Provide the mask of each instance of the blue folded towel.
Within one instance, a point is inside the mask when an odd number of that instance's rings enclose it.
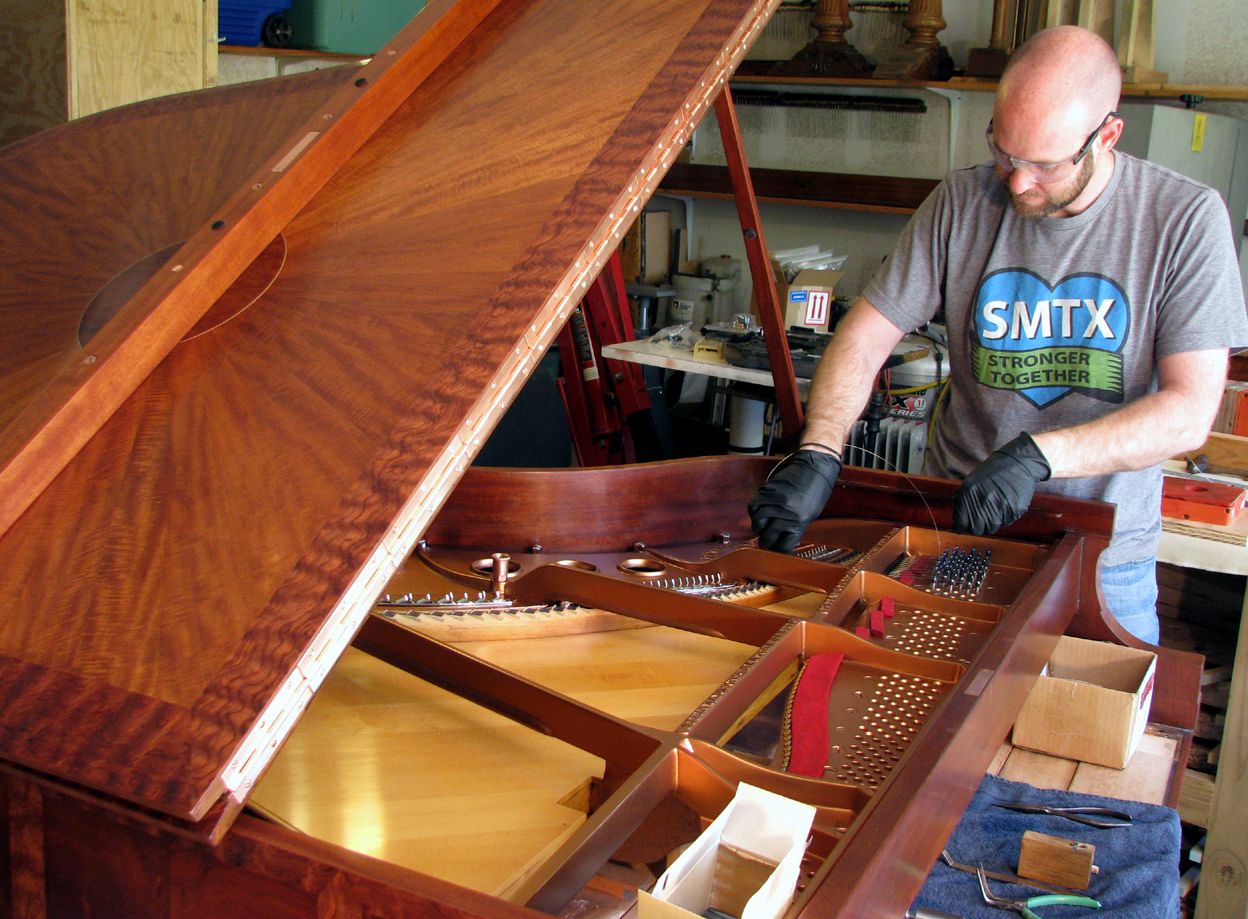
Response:
[[[954,861],[1016,875],[1022,835],[1027,829],[1095,845],[1094,863],[1100,868],[1083,894],[1101,901],[1101,910],[1061,905],[1037,908],[1042,919],[1177,919],[1180,911],[1179,880],[1180,822],[1177,812],[1165,806],[1122,801],[1093,795],[1043,789],[987,775],[945,847]],[[984,903],[975,875],[950,868],[941,860],[934,866],[915,903],[971,919],[1002,919],[1009,914]],[[1055,806],[1103,806],[1130,813],[1133,821],[1127,828],[1098,829],[1055,816],[1022,813],[992,806],[996,802],[1034,803]],[[1042,895],[1046,892],[989,879],[990,890],[996,895],[1018,899]]]

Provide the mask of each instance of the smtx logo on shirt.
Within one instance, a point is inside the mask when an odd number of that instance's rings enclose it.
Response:
[[[1041,409],[1071,392],[1080,392],[1107,403],[1123,402],[1123,361],[1121,352],[1129,331],[1129,311],[1126,297],[1113,281],[1095,274],[1072,275],[1053,285],[1025,269],[1006,269],[987,276],[981,284],[976,299],[971,352],[974,378],[984,386],[1017,392]]]

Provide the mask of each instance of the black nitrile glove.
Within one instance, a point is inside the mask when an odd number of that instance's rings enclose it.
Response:
[[[799,450],[780,463],[749,504],[753,528],[759,536],[759,548],[785,553],[792,553],[809,525],[824,508],[841,470],[842,462],[831,454],[809,450]]]
[[[1024,432],[992,454],[968,474],[956,496],[952,529],[959,534],[986,535],[1014,522],[1026,512],[1034,494],[1036,484],[1050,478],[1051,470],[1048,462],[1030,435]]]

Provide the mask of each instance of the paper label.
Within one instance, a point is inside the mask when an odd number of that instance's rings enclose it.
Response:
[[[825,291],[810,291],[805,313],[804,325],[817,326],[825,325],[829,322],[831,295]]]

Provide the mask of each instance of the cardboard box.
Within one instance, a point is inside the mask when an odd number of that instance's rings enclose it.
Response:
[[[800,865],[815,814],[815,808],[741,782],[732,801],[707,829],[689,846],[656,882],[653,894],[638,891],[638,918],[646,919],[698,919],[709,907],[740,919],[778,919],[786,911],[792,899],[800,873]]]
[[[1139,744],[1148,720],[1155,679],[1156,655],[1150,652],[1107,643],[1062,636],[1045,668],[1019,714],[1013,729],[1014,745],[1070,759],[1123,769]]]
[[[829,330],[835,286],[843,274],[841,270],[816,270],[810,269],[799,272],[791,283],[786,280],[780,264],[773,258],[771,262],[779,303],[784,312],[784,328],[798,326],[825,333]],[[757,319],[759,314],[756,296],[751,301],[751,311]]]

